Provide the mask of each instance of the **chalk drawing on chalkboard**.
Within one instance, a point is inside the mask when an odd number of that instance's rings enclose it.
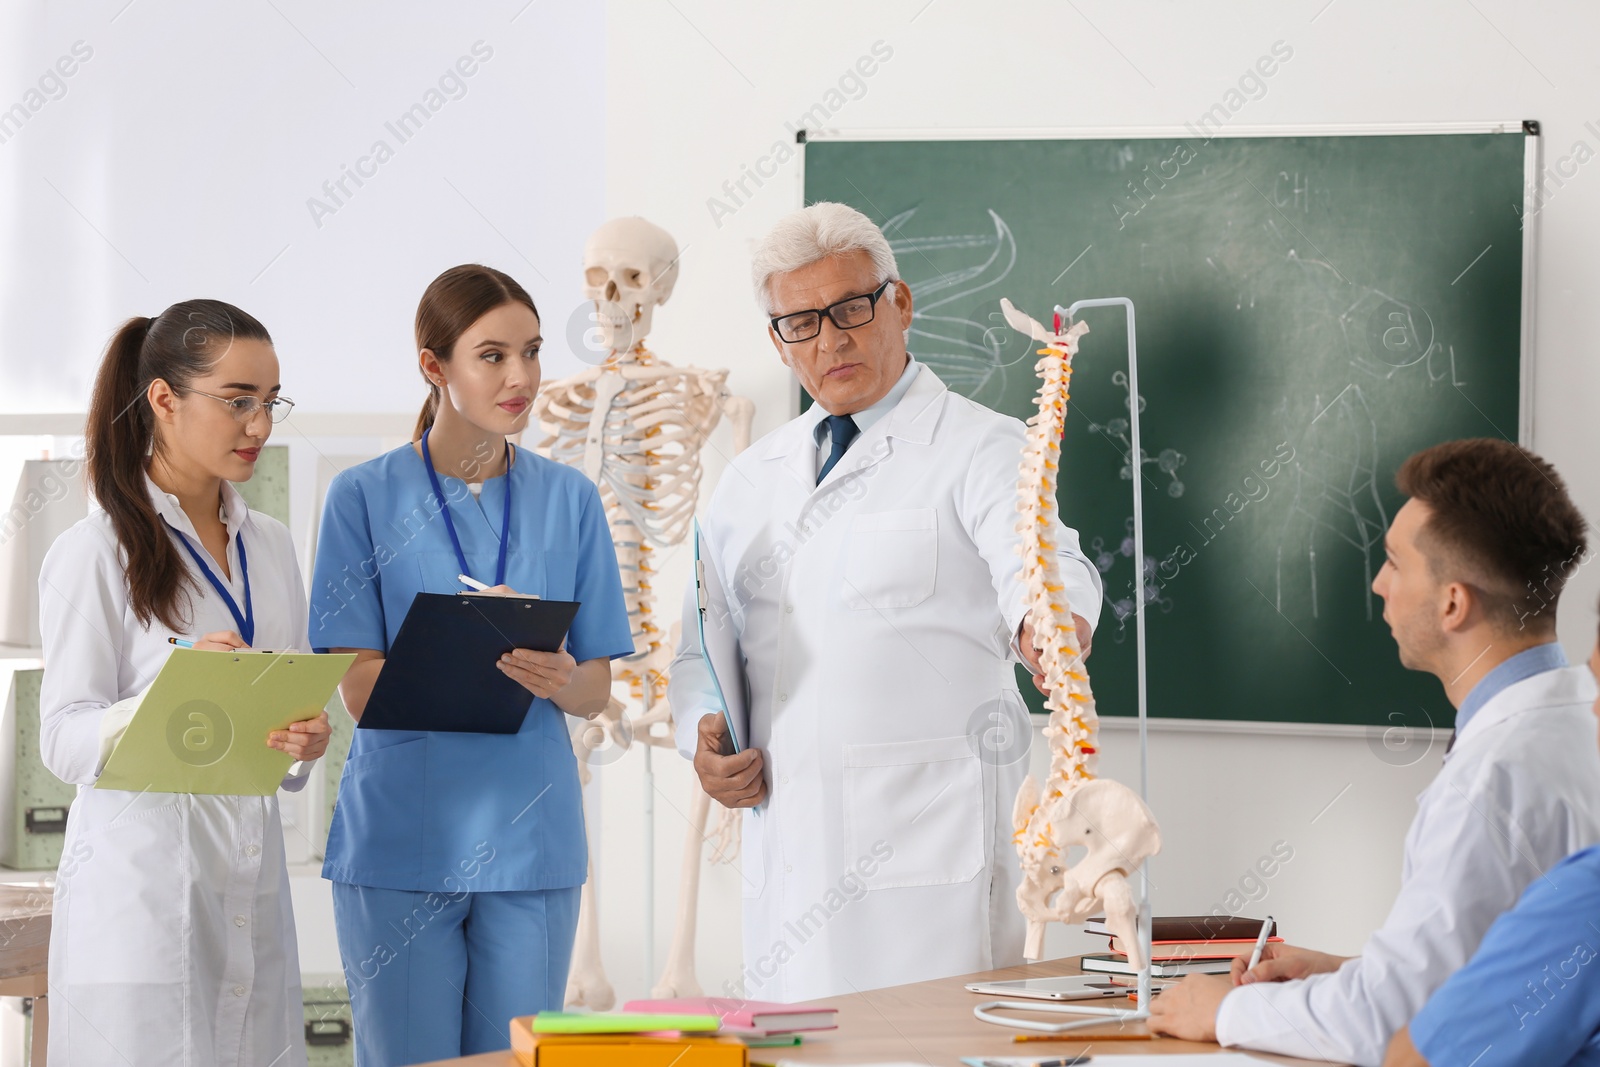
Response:
[[[1284,614],[1287,591],[1292,610],[1295,590],[1306,590],[1311,617],[1318,617],[1320,609],[1318,550],[1345,542],[1360,554],[1363,564],[1366,619],[1373,619],[1374,559],[1380,552],[1388,520],[1378,487],[1379,462],[1376,421],[1358,384],[1350,383],[1328,403],[1316,395],[1309,411],[1293,411],[1286,396],[1279,406],[1279,416],[1289,426],[1299,425],[1302,417],[1311,415],[1301,444],[1297,446],[1289,511],[1276,549],[1276,609]]]
[[[1119,644],[1125,639],[1128,621],[1135,615],[1136,583],[1131,575],[1127,580],[1124,595],[1118,596],[1113,593],[1112,571],[1121,557],[1131,561],[1135,554],[1133,530],[1134,521],[1131,515],[1126,517],[1124,534],[1114,549],[1107,546],[1103,537],[1097,534],[1089,541],[1093,562],[1104,577],[1105,598],[1119,626],[1112,638]],[[1130,435],[1130,418],[1115,417],[1104,423],[1086,422],[1087,432],[1100,435],[1117,448],[1121,461],[1119,476],[1130,482],[1135,475],[1135,461]],[[1142,446],[1137,455],[1138,471],[1154,484],[1145,468],[1151,465],[1170,478],[1165,489],[1170,498],[1182,497],[1186,487],[1176,472],[1187,462],[1187,455],[1173,448],[1163,448],[1153,457]],[[1164,584],[1159,575],[1156,556],[1146,554],[1142,562],[1145,575],[1145,600],[1147,605],[1169,613],[1175,603],[1163,593]],[[1115,370],[1111,376],[1112,383],[1123,390],[1123,406],[1131,415],[1135,402],[1140,416],[1144,414],[1148,402],[1143,395],[1133,396],[1126,370]]]
[[[973,295],[999,284],[1010,274],[1018,258],[1015,239],[1009,226],[997,212],[988,210],[991,229],[976,233],[911,236],[903,232],[917,211],[913,207],[890,218],[883,226],[903,277],[914,297],[910,349],[917,358],[931,367],[951,389],[972,399],[1005,367],[1033,353],[1029,344],[1008,359],[1001,354],[1007,335],[1003,322],[993,321],[979,310],[993,299],[973,300]]]
[[[1151,464],[1170,478],[1165,490],[1170,497],[1177,498],[1183,495],[1186,487],[1177,474],[1178,469],[1187,462],[1187,456],[1171,448],[1162,449],[1156,456],[1150,456],[1141,446],[1138,457],[1140,468]],[[1123,462],[1119,472],[1122,480],[1131,481],[1133,477],[1132,445],[1129,437],[1130,419],[1117,417],[1104,424],[1089,422],[1086,427],[1090,433],[1097,433],[1121,443]],[[1124,406],[1131,410],[1132,400],[1126,371],[1118,370],[1111,375],[1113,383],[1122,387],[1125,395]],[[1137,399],[1138,411],[1142,415],[1146,405],[1146,399],[1141,394]]]
[[[1090,553],[1094,566],[1102,574],[1106,600],[1118,624],[1112,639],[1119,644],[1125,639],[1128,620],[1134,615],[1136,583],[1129,577],[1123,596],[1114,596],[1109,578],[1120,557],[1131,560],[1135,555],[1134,521],[1131,515],[1125,519],[1125,533],[1116,546],[1108,546],[1102,536],[1097,535],[1090,540]],[[1164,594],[1165,583],[1159,574],[1156,557],[1146,554],[1143,563],[1145,574],[1145,601],[1147,605],[1158,608],[1164,613],[1170,612],[1174,605],[1173,600]]]

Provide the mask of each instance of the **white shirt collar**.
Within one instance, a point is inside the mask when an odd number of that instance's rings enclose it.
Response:
[[[147,474],[145,479],[148,493],[158,515],[176,529],[198,540],[197,532],[177,497],[164,491]],[[219,518],[223,521],[231,539],[244,525],[248,517],[248,505],[232,484],[224,481],[221,488],[221,502],[219,508]]]

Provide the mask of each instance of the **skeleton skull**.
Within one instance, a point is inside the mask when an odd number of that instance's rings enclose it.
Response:
[[[677,278],[678,247],[668,232],[638,216],[613,219],[600,226],[587,241],[584,254],[585,296],[595,302],[602,340],[611,354],[626,353],[642,342],[649,331],[654,307],[668,301]]]

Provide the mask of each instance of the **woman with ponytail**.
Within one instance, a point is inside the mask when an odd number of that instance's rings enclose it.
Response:
[[[610,698],[610,659],[632,653],[632,641],[614,551],[597,489],[581,472],[513,446],[506,438],[525,429],[540,381],[541,324],[532,299],[513,278],[487,267],[467,264],[442,273],[424,292],[415,320],[417,358],[430,393],[414,441],[335,477],[324,507],[312,585],[310,635],[314,649],[357,653],[358,659],[340,686],[345,706],[358,721],[415,595],[464,591],[458,575],[473,577],[493,589],[581,603],[560,653],[516,650],[498,664],[529,693],[530,706],[519,733],[513,735],[358,729],[341,779],[323,872],[332,882],[336,928],[351,998],[358,1062],[364,1067],[389,1067],[508,1048],[511,1017],[561,1008],[587,864],[579,781],[566,722],[599,714]]]
[[[56,885],[49,959],[51,1064],[132,1064],[305,1065],[298,959],[277,798],[118,791],[94,788],[97,777],[178,637],[201,649],[306,648],[305,598],[290,534],[281,523],[249,509],[230,483],[248,480],[261,447],[292,403],[278,394],[279,363],[266,330],[251,316],[218,300],[193,300],[124,324],[108,347],[96,380],[86,427],[88,483],[99,509],[61,535],[47,554],[39,579],[45,669],[41,697],[41,755],[51,772],[76,786]],[[278,748],[297,759],[282,788],[299,790],[331,733],[325,716],[261,737],[235,740]]]

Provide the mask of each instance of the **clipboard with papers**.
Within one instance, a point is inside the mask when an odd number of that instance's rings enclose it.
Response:
[[[743,752],[748,739],[748,691],[742,653],[725,592],[697,519],[694,524],[695,574],[698,607],[697,616],[699,640],[710,678],[727,725],[734,753]]]
[[[248,796],[273,795],[294,762],[290,755],[267,745],[267,733],[319,716],[356,656],[349,654],[179,649],[174,650],[145,694],[97,780],[94,787],[129,791]]]
[[[554,653],[561,648],[580,605],[575,601],[544,600],[534,596],[475,593],[441,594],[418,592],[394,639],[357,728],[434,732],[513,734],[520,731],[535,697],[496,665],[502,655],[518,648]]]

